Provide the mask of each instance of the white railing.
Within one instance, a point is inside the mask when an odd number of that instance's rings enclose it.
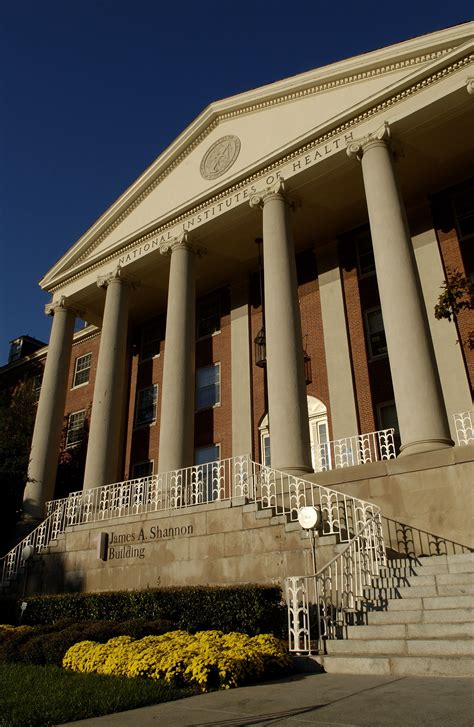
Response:
[[[474,410],[453,414],[458,443],[459,446],[466,445],[474,442]]]
[[[378,515],[378,508],[367,502],[321,486],[299,477],[286,474],[254,462],[246,455],[147,477],[121,482],[72,493],[68,497],[47,503],[47,517],[40,525],[2,559],[2,584],[13,579],[24,564],[21,554],[25,545],[32,545],[36,552],[41,552],[69,526],[106,521],[111,519],[162,511],[172,512],[184,508],[238,498],[257,503],[263,508],[272,508],[275,514],[284,514],[291,520],[296,520],[301,507],[311,505],[318,509],[320,516],[320,533],[325,534],[337,534],[341,542],[347,542],[372,518]]]
[[[340,439],[318,444],[312,446],[312,462],[314,471],[317,472],[359,465],[377,461],[391,459],[396,457],[394,438],[394,429],[391,428]]]
[[[379,575],[380,568],[386,564],[386,559],[380,514],[375,514],[362,524],[359,532],[350,541],[341,553],[337,555],[323,568],[313,575],[286,578],[286,597],[288,613],[289,651],[301,654],[325,653],[325,640],[344,638],[346,634],[348,616],[362,610],[365,597],[364,590],[371,585],[372,579]]]

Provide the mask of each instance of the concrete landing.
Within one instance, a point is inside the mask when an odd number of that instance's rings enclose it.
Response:
[[[215,727],[236,727],[272,725],[338,727],[472,727],[474,710],[474,680],[466,678],[445,678],[313,674],[295,676],[287,679],[253,686],[201,695],[178,701],[115,714],[99,718],[67,723],[72,727],[124,727],[130,725],[143,727],[161,725],[176,727],[204,726]]]

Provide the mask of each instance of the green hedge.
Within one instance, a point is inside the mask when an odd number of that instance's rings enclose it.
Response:
[[[281,589],[277,586],[250,586],[161,588],[142,591],[129,591],[94,593],[66,594],[27,598],[28,605],[23,618],[24,624],[52,624],[65,619],[72,619],[76,622],[95,620],[120,621],[132,619],[144,619],[149,620],[164,619],[172,622],[177,628],[193,632],[200,630],[217,629],[227,632],[235,631],[255,635],[261,633],[270,633],[283,637],[286,625],[286,610],[281,603]]]
[[[75,643],[85,640],[91,640],[103,643],[116,636],[129,635],[136,639],[149,635],[161,635],[174,629],[174,623],[165,620],[151,621],[141,619],[122,622],[108,621],[92,621],[80,622],[60,621],[53,625],[26,626],[20,629],[0,630],[0,663],[20,663],[41,665],[48,664],[61,666],[63,657],[67,650]]]

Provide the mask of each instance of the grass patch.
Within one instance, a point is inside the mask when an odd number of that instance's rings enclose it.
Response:
[[[172,687],[161,682],[143,679],[134,679],[70,672],[54,666],[40,666],[17,664],[0,665],[0,727],[46,727],[76,720],[94,717],[153,704],[170,701],[190,695],[194,692],[190,688],[182,689]]]

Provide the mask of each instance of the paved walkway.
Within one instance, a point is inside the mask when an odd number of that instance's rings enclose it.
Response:
[[[365,676],[360,675],[302,674],[283,680],[236,689],[200,695],[177,701],[115,714],[99,718],[67,723],[73,727],[122,727],[130,725],[137,727],[187,727],[196,726],[219,727],[236,727],[272,725],[335,727],[474,727],[474,680],[466,678]]]

